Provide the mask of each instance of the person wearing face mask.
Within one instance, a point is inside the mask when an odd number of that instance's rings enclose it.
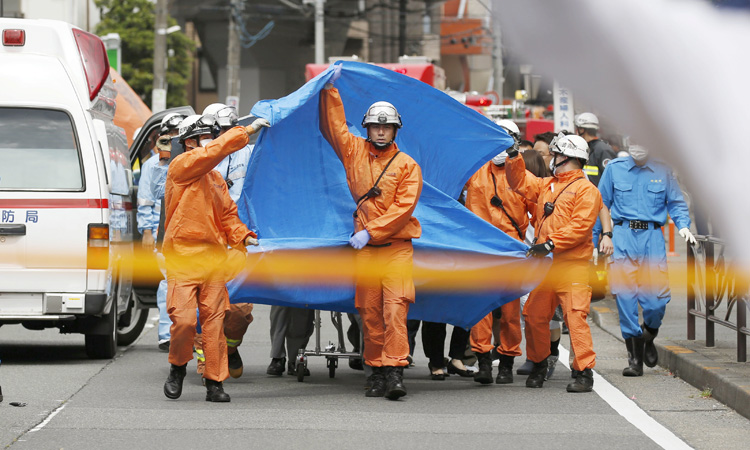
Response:
[[[227,344],[229,374],[233,378],[238,378],[243,374],[244,366],[238,349],[249,326],[253,319],[253,303],[231,303],[224,319],[224,332]],[[237,151],[228,155],[214,168],[226,182],[230,196],[236,204],[241,194],[250,157],[254,145],[249,144]],[[218,126],[218,136],[221,136],[238,124],[238,115],[235,108],[221,103],[215,103],[206,107],[203,112],[203,116],[213,116]],[[203,376],[205,369],[205,356],[203,350],[201,329],[197,331],[194,342],[194,349],[197,355],[197,373]]]
[[[534,363],[526,382],[528,388],[542,388],[547,372],[547,359],[551,352],[549,323],[558,304],[562,305],[563,315],[570,331],[571,345],[575,355],[572,367],[578,372],[574,381],[567,386],[567,392],[590,392],[593,388],[593,369],[596,361],[590,329],[586,320],[590,309],[591,289],[589,282],[589,262],[593,249],[591,232],[602,205],[600,192],[585,177],[582,168],[588,159],[588,147],[585,140],[579,136],[559,134],[550,144],[552,177],[538,178],[526,170],[524,161],[513,148],[507,150],[506,171],[509,186],[517,193],[536,205],[535,238],[528,252],[528,256],[543,257],[553,252],[553,262],[544,280],[530,294],[523,311],[525,323],[526,355]]]
[[[508,152],[503,151],[479,169],[469,180],[467,184],[466,207],[484,220],[492,224],[513,238],[523,241],[529,222],[529,212],[535,205],[518,194],[512,191],[508,184],[505,165]],[[492,384],[492,333],[494,320],[500,320],[500,345],[496,346],[499,356],[498,373],[495,384],[508,384],[513,382],[513,366],[515,357],[521,355],[520,345],[522,340],[520,317],[520,299],[516,299],[501,306],[499,319],[495,319],[492,312],[486,316],[471,329],[471,346],[478,359],[478,371],[474,376],[474,380],[482,384]],[[520,132],[516,124],[510,120],[504,119],[497,122],[515,141],[510,150],[517,153]]]
[[[223,329],[225,312],[230,307],[225,283],[242,271],[245,259],[227,248],[242,249],[249,245],[258,245],[257,236],[241,222],[223,177],[213,168],[228,155],[246,146],[250,135],[269,125],[266,119],[257,119],[248,127],[234,127],[216,139],[217,125],[214,116],[188,116],[179,125],[179,139],[185,151],[172,160],[167,174],[165,192],[166,215],[163,248],[166,262],[168,283],[167,304],[172,323],[169,355],[170,373],[164,385],[164,394],[171,399],[180,398],[187,364],[192,359],[194,338],[197,324],[196,307],[200,313],[205,364],[206,401],[229,402],[231,397],[223,391],[223,381],[229,377],[227,347]]]
[[[360,314],[363,326],[365,364],[373,368],[366,396],[395,400],[407,394],[403,382],[403,368],[408,366],[409,346],[406,320],[409,306],[415,299],[415,290],[412,276],[413,254],[412,240],[421,237],[421,223],[413,216],[422,188],[422,178],[420,166],[408,155],[402,152],[394,141],[397,131],[402,125],[401,118],[393,104],[382,101],[372,104],[365,113],[362,123],[367,132],[366,139],[354,135],[348,129],[342,100],[338,91],[332,84],[341,76],[342,66],[337,64],[329,81],[320,92],[320,130],[343,164],[350,192],[356,204],[353,211],[354,231],[349,243],[356,251],[355,306]],[[374,277],[371,271],[378,267],[379,273]]]
[[[679,186],[669,166],[650,157],[648,150],[641,145],[629,145],[629,156],[615,159],[606,168],[599,185],[604,204],[611,209],[611,215],[614,222],[613,236],[614,250],[611,277],[612,291],[615,295],[619,313],[621,333],[625,341],[628,354],[628,366],[623,371],[623,375],[629,377],[642,376],[644,363],[649,367],[655,367],[658,357],[654,342],[671,296],[667,272],[667,260],[662,226],[666,223],[668,214],[677,226],[680,235],[691,244],[695,244],[695,238],[689,229],[691,223],[688,209]],[[639,305],[642,310],[643,321],[639,326]]]

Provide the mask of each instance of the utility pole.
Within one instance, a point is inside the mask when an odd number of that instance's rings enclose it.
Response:
[[[325,0],[303,0],[303,4],[314,4],[315,30],[315,64],[325,64],[325,39],[324,16],[324,6]]]
[[[167,0],[157,0],[156,4],[154,54],[154,65],[153,70],[154,76],[152,94],[152,113],[156,113],[166,109],[166,104],[167,86],[166,79],[167,57],[167,46],[166,40],[167,32],[166,28],[167,24]]]
[[[407,26],[406,28],[407,5],[407,0],[400,0],[399,5],[399,50],[398,57],[406,55],[406,34]]]
[[[501,104],[503,99],[504,77],[503,54],[502,50],[501,25],[499,17],[500,12],[493,11],[492,18],[492,31],[494,44],[492,54],[494,71],[493,69],[493,90],[498,94]]]
[[[230,9],[228,37],[227,58],[227,94],[225,104],[233,106],[239,110],[240,88],[240,76],[241,58],[240,39],[238,31],[238,25],[235,16],[241,14],[243,6],[242,0],[231,0]]]

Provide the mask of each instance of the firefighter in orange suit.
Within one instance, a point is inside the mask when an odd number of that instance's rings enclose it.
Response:
[[[553,263],[547,275],[540,285],[530,293],[523,312],[526,325],[525,330],[528,357],[534,364],[526,383],[529,388],[542,388],[547,370],[547,358],[550,353],[550,339],[549,322],[557,305],[561,303],[565,320],[569,327],[572,349],[575,354],[573,365],[575,380],[567,386],[567,392],[590,392],[593,388],[593,368],[595,364],[595,356],[590,329],[586,321],[590,309],[591,290],[588,279],[589,260],[593,252],[591,233],[602,205],[601,195],[594,185],[586,179],[582,169],[588,158],[588,146],[583,138],[573,135],[565,135],[561,133],[550,143],[552,177],[538,178],[525,170],[525,164],[514,149],[509,150],[506,165],[507,178],[512,189],[536,204],[535,240],[528,252],[531,256],[544,256],[553,252]]]
[[[507,183],[505,164],[507,152],[503,151],[479,169],[467,182],[466,207],[480,217],[498,228],[510,236],[523,241],[529,223],[528,212],[534,205],[512,190]],[[520,299],[516,299],[500,307],[500,344],[497,348],[500,357],[496,384],[507,384],[513,382],[512,370],[515,356],[521,356],[520,344],[522,339],[520,316]],[[474,380],[482,384],[492,384],[492,335],[493,313],[490,313],[471,329],[471,346],[477,357],[479,369],[474,375]],[[514,139],[513,149],[517,151],[520,132],[516,124],[509,120],[505,119],[498,122]]]
[[[229,377],[228,368],[227,347],[223,330],[225,313],[229,307],[229,299],[225,283],[240,271],[245,258],[238,257],[238,247],[258,244],[256,237],[239,219],[236,206],[229,194],[227,185],[220,173],[213,170],[222,159],[247,145],[249,136],[268,124],[265,119],[256,119],[249,127],[235,127],[213,141],[219,130],[215,116],[196,116],[187,117],[179,126],[179,138],[186,151],[173,159],[167,174],[165,193],[166,211],[164,249],[167,268],[168,290],[167,307],[172,322],[169,361],[171,365],[169,376],[164,386],[164,393],[168,398],[175,399],[180,397],[187,364],[192,358],[194,336],[196,332],[196,306],[200,313],[205,360],[206,400],[214,402],[229,402],[231,397],[223,391],[223,380]]]
[[[400,151],[394,141],[397,128],[401,127],[401,119],[395,107],[388,102],[377,102],[369,108],[363,120],[363,126],[367,128],[368,139],[364,139],[351,134],[347,127],[343,104],[337,89],[331,83],[341,75],[341,66],[337,65],[331,80],[320,93],[320,128],[323,135],[336,152],[344,166],[351,195],[357,204],[354,214],[354,232],[349,244],[357,250],[355,261],[357,267],[355,303],[363,322],[365,363],[373,368],[366,397],[384,397],[395,400],[407,394],[403,382],[403,368],[408,365],[409,348],[406,321],[409,305],[415,301],[415,290],[412,277],[413,248],[411,240],[421,237],[421,227],[417,219],[412,216],[422,189],[421,169],[411,157]]]

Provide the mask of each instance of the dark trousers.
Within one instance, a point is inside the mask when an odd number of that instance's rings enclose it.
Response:
[[[407,320],[407,327],[409,339],[410,354],[414,354],[416,335],[419,329],[420,323],[422,324],[422,343],[425,355],[429,360],[431,368],[444,368],[445,345],[447,325],[443,323],[426,322],[421,322],[418,320]],[[448,356],[453,359],[463,359],[470,335],[469,331],[459,327],[454,327],[451,337]]]

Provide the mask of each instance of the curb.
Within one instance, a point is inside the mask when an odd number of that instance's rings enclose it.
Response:
[[[750,376],[748,376],[748,367],[745,363],[729,362],[724,357],[718,358],[711,358],[706,355],[718,355],[716,349],[704,346],[698,341],[674,341],[663,339],[655,342],[659,357],[659,366],[668,370],[676,376],[700,390],[711,389],[711,396],[750,420]],[[616,306],[613,311],[611,307],[615,304],[613,299],[609,298],[599,302],[592,303],[590,313],[591,319],[597,326],[617,339],[624,343],[620,330],[616,314]]]

